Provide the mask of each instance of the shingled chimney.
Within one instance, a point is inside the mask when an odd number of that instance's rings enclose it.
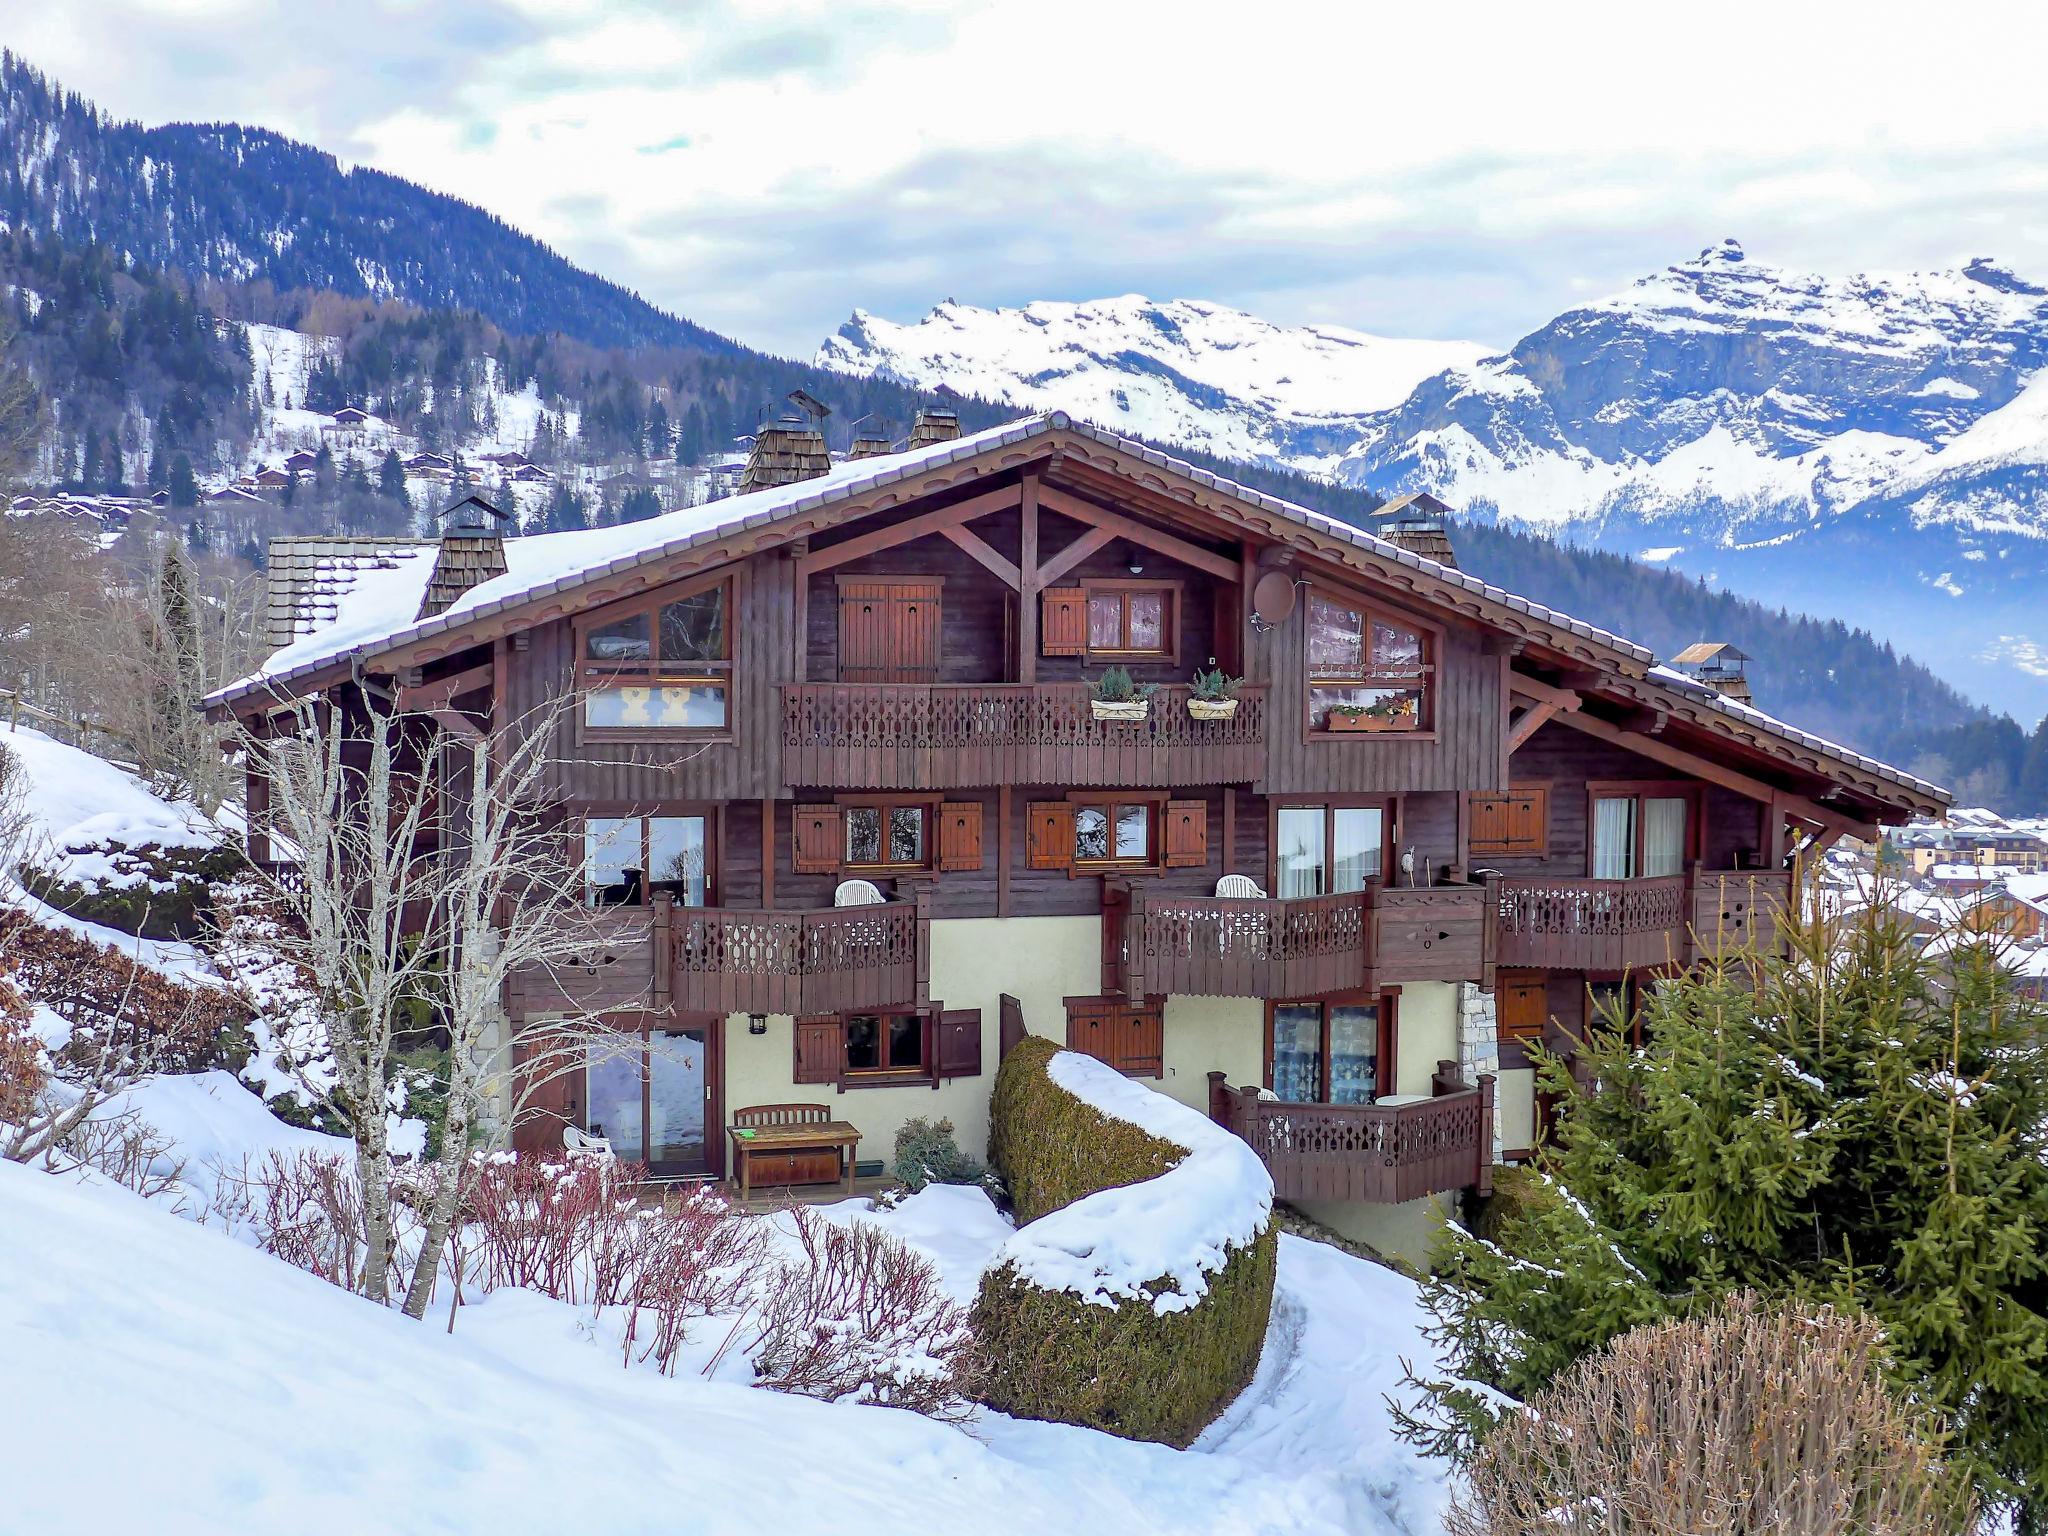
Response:
[[[442,614],[470,589],[508,571],[503,545],[504,530],[511,520],[509,515],[482,497],[470,494],[444,510],[438,517],[443,530],[434,565],[416,617],[422,619]]]
[[[769,487],[789,484],[823,475],[831,469],[831,460],[822,431],[815,425],[789,418],[759,427],[737,490],[742,494]]]
[[[1373,530],[1380,538],[1441,565],[1456,569],[1458,562],[1448,534],[1449,507],[1428,493],[1414,493],[1392,499],[1375,514],[1383,520]]]
[[[884,433],[876,429],[869,428],[860,430],[853,438],[846,457],[850,460],[856,460],[889,455],[895,451],[891,439]]]
[[[1731,644],[1723,642],[1699,642],[1687,647],[1672,658],[1672,665],[1694,680],[1733,700],[1747,704],[1754,702],[1746,674],[1747,655]]]
[[[914,450],[945,441],[957,439],[961,434],[957,413],[951,409],[939,408],[928,408],[917,411],[909,438],[908,448]]]

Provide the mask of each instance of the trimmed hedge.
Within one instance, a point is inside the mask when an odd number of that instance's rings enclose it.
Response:
[[[1009,1264],[996,1265],[983,1278],[973,1313],[980,1358],[977,1396],[990,1406],[1015,1416],[1084,1425],[1128,1438],[1185,1447],[1245,1388],[1256,1368],[1267,1330],[1275,1275],[1277,1233],[1270,1223],[1251,1245],[1234,1249],[1194,1307],[1161,1315],[1143,1301],[1127,1299],[1109,1307],[1029,1283]],[[990,1157],[1009,1184],[1020,1226],[1104,1189],[1126,1187],[1158,1177],[1181,1160],[1186,1150],[1097,1110],[1050,1080],[1046,1068],[1060,1048],[1040,1037],[1028,1037],[1002,1062],[992,1097]],[[1179,1288],[1164,1277],[1151,1288],[1154,1295]]]
[[[207,848],[166,848],[157,844],[131,846],[114,839],[105,843],[66,848],[66,854],[100,854],[132,882],[126,885],[76,882],[36,869],[25,870],[23,884],[42,902],[78,919],[152,940],[194,940],[205,936],[212,928],[214,888],[238,878],[247,867],[242,852],[227,843]]]

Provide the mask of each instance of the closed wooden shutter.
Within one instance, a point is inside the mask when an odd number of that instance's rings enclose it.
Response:
[[[1011,1050],[1024,1039],[1026,1032],[1020,1000],[1009,994],[999,994],[999,1060],[1006,1059]]]
[[[1159,1077],[1163,1069],[1163,1009],[1157,1001],[1132,1004],[1120,998],[1068,999],[1068,1046],[1104,1062],[1126,1075]]]
[[[935,1053],[935,1076],[940,1080],[982,1075],[982,1022],[980,1009],[942,1010],[938,1021]]]
[[[1468,851],[1474,857],[1542,856],[1547,850],[1549,786],[1518,786],[1503,795],[1468,795]]]
[[[1198,801],[1172,801],[1167,804],[1164,843],[1164,864],[1169,867],[1201,867],[1208,863],[1208,802]]]
[[[1080,588],[1048,588],[1042,594],[1041,653],[1048,656],[1083,655],[1087,641],[1087,594]]]
[[[839,1083],[842,1074],[844,1027],[836,1016],[796,1019],[794,1033],[793,1082],[797,1084]]]
[[[941,586],[934,580],[845,579],[840,585],[840,680],[848,682],[935,682],[938,674],[941,624]]]
[[[1026,867],[1032,869],[1068,869],[1072,867],[1074,848],[1074,809],[1071,803],[1063,801],[1031,802],[1026,808]]]
[[[939,866],[942,871],[978,871],[982,865],[982,836],[983,806],[978,801],[941,804],[939,818]]]
[[[844,850],[843,816],[840,807],[827,805],[799,805],[794,808],[792,826],[792,869],[798,873],[836,873],[842,866]]]

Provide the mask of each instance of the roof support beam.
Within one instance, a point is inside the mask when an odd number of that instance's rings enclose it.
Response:
[[[1547,722],[1559,712],[1559,706],[1548,700],[1531,706],[1514,722],[1507,737],[1506,750],[1510,755],[1522,746]]]
[[[1037,573],[1037,585],[1042,589],[1058,580],[1089,556],[1114,540],[1117,535],[1114,530],[1094,526],[1040,566]]]
[[[1509,686],[1511,691],[1524,697],[1550,704],[1558,711],[1574,712],[1580,709],[1583,701],[1577,692],[1548,684],[1518,672],[1509,672]]]
[[[1764,804],[1781,804],[1787,813],[1869,842],[1878,836],[1876,824],[1858,821],[1659,739],[1603,720],[1583,710],[1559,716],[1562,722],[1585,733]]]
[[[806,554],[796,562],[800,578],[934,534],[942,534],[984,516],[1021,505],[1022,487],[1010,486],[978,495],[951,506],[918,515],[903,521]]]
[[[1040,488],[1040,505],[1159,552],[1234,585],[1241,577],[1239,562],[1047,484]]]
[[[1019,568],[1003,556],[978,535],[966,528],[948,526],[940,529],[941,534],[1015,591],[1022,588],[1022,577]]]

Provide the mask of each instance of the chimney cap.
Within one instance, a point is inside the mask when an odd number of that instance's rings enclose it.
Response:
[[[820,423],[833,412],[831,408],[805,390],[798,388],[790,391],[785,398],[794,404],[814,423]]]
[[[1695,642],[1677,653],[1672,659],[1673,665],[1692,672],[1716,672],[1739,675],[1750,657],[1729,642]]]
[[[512,521],[510,515],[480,495],[472,493],[453,503],[437,514],[437,518],[443,525],[443,532],[479,531],[497,533]]]

